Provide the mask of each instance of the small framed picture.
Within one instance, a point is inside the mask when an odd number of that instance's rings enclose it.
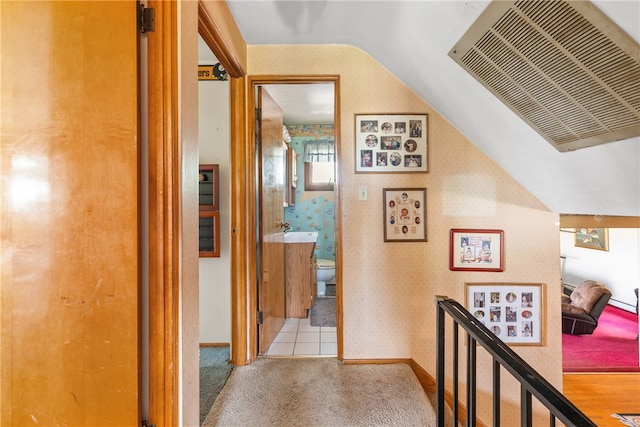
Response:
[[[545,341],[544,317],[545,297],[545,288],[543,283],[465,283],[465,307],[496,336],[506,343],[517,345],[544,345]]]
[[[388,172],[405,173],[428,172],[427,143],[428,139],[427,114],[355,114],[355,173],[384,173]]]
[[[462,229],[450,229],[450,270],[454,271],[459,270],[477,271],[500,272],[504,271],[504,242],[502,230]]]
[[[578,247],[608,251],[608,228],[577,228],[575,231],[575,246]]]
[[[426,188],[385,188],[383,191],[383,206],[384,242],[406,242],[427,241],[426,214]]]

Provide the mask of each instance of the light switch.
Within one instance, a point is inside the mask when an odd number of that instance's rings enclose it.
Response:
[[[367,188],[366,186],[360,186],[359,189],[358,194],[360,202],[361,201],[365,201],[368,199]]]

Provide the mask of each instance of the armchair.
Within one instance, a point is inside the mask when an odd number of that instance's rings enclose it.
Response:
[[[598,324],[598,319],[604,310],[611,296],[611,292],[602,284],[596,281],[590,280],[585,280],[574,289],[569,296],[562,294],[562,332],[575,335],[586,334],[592,334]]]

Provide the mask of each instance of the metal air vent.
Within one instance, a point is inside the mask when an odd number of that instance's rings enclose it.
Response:
[[[494,0],[448,54],[561,152],[565,152],[634,137],[640,136],[640,46],[590,2],[578,1],[536,1],[528,0],[509,2]]]

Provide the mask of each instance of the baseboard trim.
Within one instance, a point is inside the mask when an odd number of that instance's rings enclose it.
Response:
[[[230,347],[230,343],[199,343],[199,347],[203,348],[204,347]]]
[[[343,364],[390,364],[405,363],[409,364],[412,359],[406,358],[400,358],[396,359],[343,359]]]
[[[409,359],[408,363],[411,368],[421,384],[426,393],[436,393],[436,382],[434,378],[413,359]]]

